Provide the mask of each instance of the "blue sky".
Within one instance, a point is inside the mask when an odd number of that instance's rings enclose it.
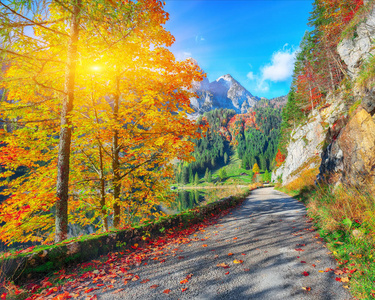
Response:
[[[240,1],[192,0],[166,0],[165,10],[170,14],[170,18],[165,27],[175,36],[176,41],[171,50],[179,60],[192,56],[207,74],[210,82],[225,74],[230,74],[254,95],[270,98],[287,94],[289,90],[294,60],[294,54],[305,32],[308,28],[307,23],[313,0],[244,0]]]

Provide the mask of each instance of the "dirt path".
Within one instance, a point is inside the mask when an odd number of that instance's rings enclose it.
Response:
[[[335,281],[336,276],[333,271],[336,267],[335,260],[330,257],[327,249],[311,228],[311,224],[305,216],[305,206],[286,195],[271,188],[254,190],[242,205],[213,224],[194,232],[189,236],[179,237],[175,243],[156,244],[145,250],[148,258],[137,261],[137,253],[133,254],[132,260],[126,257],[116,258],[109,257],[106,267],[91,271],[77,280],[59,289],[60,293],[64,292],[74,294],[76,299],[190,299],[289,299],[352,299],[340,282]]]

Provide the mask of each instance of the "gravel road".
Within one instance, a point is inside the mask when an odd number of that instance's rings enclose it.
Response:
[[[303,205],[285,194],[270,188],[264,188],[253,191],[243,204],[214,224],[189,237],[194,240],[176,247],[174,256],[169,255],[161,264],[162,254],[158,260],[149,260],[147,265],[133,266],[127,271],[138,275],[139,279],[135,281],[130,280],[124,287],[124,278],[113,280],[114,289],[106,291],[96,291],[97,298],[110,300],[119,299],[275,299],[353,299],[341,283],[336,281],[332,269],[336,269],[335,260],[329,255],[329,251],[311,228],[312,225],[305,216],[306,210]],[[122,289],[119,293],[112,293],[116,289]],[[185,283],[180,283],[185,279]]]

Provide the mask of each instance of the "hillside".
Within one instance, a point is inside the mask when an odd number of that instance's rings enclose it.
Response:
[[[270,171],[274,167],[279,139],[279,130],[281,122],[281,110],[270,105],[268,100],[263,99],[245,114],[236,114],[234,110],[224,109],[216,109],[205,113],[197,119],[197,125],[208,126],[208,130],[202,138],[192,140],[195,146],[193,154],[195,161],[189,163],[179,163],[175,170],[177,182],[184,184],[194,182],[196,177],[211,182],[213,174],[232,162],[236,161],[245,174],[247,170],[252,170],[255,164],[259,166],[261,171]],[[229,171],[233,168],[226,168],[226,172],[230,172],[234,177],[241,173]],[[245,178],[244,182],[249,181]],[[208,179],[210,173],[211,179]]]

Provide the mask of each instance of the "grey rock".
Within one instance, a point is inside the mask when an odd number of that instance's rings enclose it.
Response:
[[[360,69],[361,64],[367,60],[371,55],[375,54],[375,50],[373,47],[373,40],[375,33],[375,9],[372,9],[365,22],[359,24],[356,30],[357,37],[353,39],[346,38],[339,44],[337,50],[341,57],[348,67],[349,74],[352,78],[356,77]]]
[[[363,98],[361,103],[363,107],[366,111],[372,115],[374,115],[375,113],[375,92],[372,88],[372,90],[366,90],[366,92]]]

